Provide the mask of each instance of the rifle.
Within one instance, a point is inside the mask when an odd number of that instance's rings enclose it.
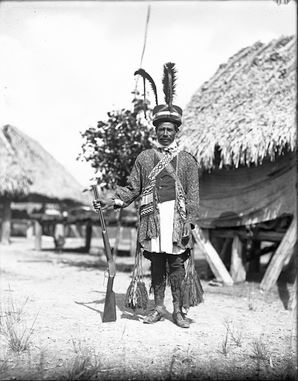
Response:
[[[113,286],[114,278],[116,273],[116,269],[114,260],[109,241],[106,227],[101,207],[100,206],[98,211],[104,245],[106,258],[108,263],[108,281],[106,293],[103,317],[102,322],[109,322],[116,321],[116,305],[115,294],[113,290]],[[99,198],[98,190],[96,185],[92,185],[92,189],[94,194],[95,199]]]

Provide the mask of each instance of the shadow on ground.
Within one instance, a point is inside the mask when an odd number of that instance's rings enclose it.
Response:
[[[133,310],[129,308],[125,307],[125,294],[121,293],[115,293],[116,301],[116,306],[121,312],[120,319],[138,320],[142,320],[148,312],[141,310]],[[105,302],[105,292],[101,292],[95,291],[101,294],[102,298],[90,301],[75,301],[75,303],[81,306],[92,310],[95,312],[100,314],[101,319],[103,318],[103,314]],[[149,301],[148,310],[153,309],[154,305],[153,301]],[[119,319],[119,316],[116,317]]]
[[[195,260],[195,267],[200,279],[206,282],[204,286],[205,293],[214,293],[226,295],[232,295],[236,297],[250,297],[250,293],[258,294],[258,298],[262,298],[266,295],[267,300],[272,299],[277,296],[282,302],[284,308],[288,310],[290,298],[295,276],[295,265],[292,259],[280,275],[277,282],[277,286],[268,291],[262,296],[260,295],[260,284],[267,268],[267,264],[261,264],[259,271],[248,273],[246,282],[237,284],[232,287],[210,282],[214,277],[211,272],[207,260],[204,258],[196,259]],[[94,270],[107,271],[107,264],[103,248],[97,247],[92,247],[90,252],[86,252],[84,247],[77,248],[66,248],[60,253],[56,252],[51,249],[45,248],[41,251],[52,255],[42,258],[27,258],[20,261],[31,262],[57,262],[65,266],[69,266],[76,267],[80,270]],[[128,251],[124,250],[119,250],[116,257],[116,264],[117,272],[132,273],[134,266],[134,258],[130,256]],[[144,273],[144,277],[150,277],[150,264],[144,262],[143,263],[143,270],[146,266]],[[134,315],[127,314],[130,318],[136,319]]]
[[[121,315],[117,314],[116,319],[124,319],[138,321],[143,323],[144,318],[154,310],[154,300],[148,300],[148,305],[146,310],[138,309],[134,310],[125,306],[125,294],[121,293],[116,293],[116,306],[120,311]],[[75,301],[76,304],[89,309],[100,315],[101,320],[103,319],[103,315],[105,300],[105,292],[98,292],[101,294],[102,298],[90,301]],[[168,320],[173,323],[172,313],[165,308],[163,314],[163,319]],[[194,320],[190,318],[186,318],[191,324],[194,323]]]

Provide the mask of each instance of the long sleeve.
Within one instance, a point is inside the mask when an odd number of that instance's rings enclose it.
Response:
[[[199,169],[196,160],[189,154],[189,163],[187,172],[186,177],[186,204],[187,222],[194,224],[196,223],[199,217]]]
[[[137,158],[130,174],[127,181],[127,185],[123,187],[117,186],[115,194],[115,198],[119,199],[123,201],[123,207],[125,207],[132,203],[141,193],[142,189],[142,179],[141,166],[138,158]]]

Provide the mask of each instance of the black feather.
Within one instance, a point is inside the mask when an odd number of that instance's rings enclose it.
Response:
[[[175,64],[170,62],[169,62],[164,65],[163,81],[162,79],[163,87],[163,91],[165,95],[165,101],[168,106],[169,106],[170,110],[172,110],[173,100],[173,98],[175,94],[176,84],[176,71]]]
[[[147,79],[151,85],[153,92],[154,92],[156,105],[158,104],[158,100],[156,84],[155,83],[151,76],[143,69],[140,68],[140,69],[135,72],[134,75],[138,75],[142,76],[144,80]],[[144,91],[145,93],[145,89],[144,87]],[[145,82],[144,83],[145,85]]]
[[[144,115],[145,119],[147,119],[146,110],[146,81],[144,77],[143,78],[144,96],[144,100],[143,105]]]

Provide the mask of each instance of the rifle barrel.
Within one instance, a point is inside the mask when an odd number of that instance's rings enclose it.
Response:
[[[100,204],[98,212],[102,231],[102,236],[104,244],[106,258],[108,263],[109,273],[105,302],[102,322],[109,322],[116,321],[116,303],[115,294],[113,290],[113,285],[114,279],[116,272],[115,264],[112,253],[110,245],[107,231],[102,211]],[[94,195],[95,199],[99,199],[98,189],[96,185],[93,185],[92,188]]]

